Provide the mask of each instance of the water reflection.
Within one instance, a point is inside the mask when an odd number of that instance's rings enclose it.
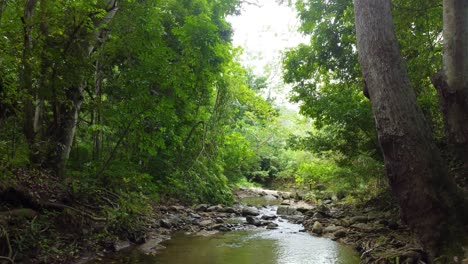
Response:
[[[125,263],[156,264],[180,264],[184,263],[199,264],[326,264],[331,263],[350,264],[359,263],[359,257],[350,248],[344,247],[330,240],[314,237],[304,233],[295,233],[293,225],[289,230],[285,229],[280,230],[255,232],[251,231],[237,231],[205,237],[180,234],[176,235],[170,240],[164,243],[165,249],[155,256],[147,256],[136,249],[125,251],[104,260],[99,263],[116,263],[121,264]],[[287,226],[292,224],[282,223]]]

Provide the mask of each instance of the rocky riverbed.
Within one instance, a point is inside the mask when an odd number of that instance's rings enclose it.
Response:
[[[156,216],[149,225],[149,233],[136,240],[137,246],[125,241],[118,241],[111,244],[105,251],[95,256],[82,259],[82,263],[91,260],[98,261],[104,255],[113,251],[119,251],[129,247],[137,247],[139,251],[149,255],[155,254],[164,248],[163,242],[169,239],[175,232],[181,232],[203,236],[212,236],[220,232],[249,229],[275,229],[279,226],[277,219],[278,215],[292,223],[303,225],[301,232],[307,232],[313,235],[327,238],[354,247],[360,254],[362,263],[425,263],[426,256],[421,246],[411,235],[408,228],[398,220],[398,210],[390,205],[382,207],[382,201],[371,203],[358,207],[342,204],[335,200],[327,199],[317,204],[306,203],[295,198],[301,198],[290,193],[259,189],[239,189],[236,193],[236,198],[238,202],[231,206],[201,204],[189,207],[180,205],[160,206],[156,208]],[[275,205],[278,211],[272,213],[264,212],[265,204]]]

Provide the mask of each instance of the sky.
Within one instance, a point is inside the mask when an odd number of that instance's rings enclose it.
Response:
[[[288,108],[297,110],[297,106],[288,102],[287,97],[291,88],[281,83],[281,67],[282,53],[285,49],[296,46],[300,43],[307,42],[307,38],[298,33],[297,29],[300,23],[296,16],[296,12],[285,3],[280,5],[276,3],[276,0],[257,0],[260,6],[244,4],[241,15],[228,17],[234,31],[233,42],[235,46],[239,46],[243,48],[244,52],[241,58],[241,63],[246,67],[252,68],[253,72],[257,75],[263,75],[268,77],[272,89],[269,91],[272,96],[276,98],[275,102]]]

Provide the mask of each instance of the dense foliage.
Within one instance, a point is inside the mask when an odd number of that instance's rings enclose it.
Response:
[[[293,93],[292,100],[300,103],[300,110],[302,114],[313,119],[312,129],[307,136],[294,136],[289,139],[290,145],[296,149],[309,150],[325,157],[334,152],[332,160],[326,159],[328,166],[338,159],[338,168],[354,170],[363,158],[369,162],[379,164],[382,159],[375,131],[370,104],[365,96],[366,92],[357,58],[353,3],[349,1],[336,0],[332,1],[298,0],[296,6],[301,23],[300,32],[310,36],[310,43],[301,45],[287,51],[284,61],[284,81],[293,85]],[[429,79],[441,68],[441,54],[442,6],[432,0],[402,1],[393,1],[395,26],[397,35],[413,86],[418,97],[418,102],[432,127],[434,136],[441,144],[444,140],[443,125],[438,105],[436,92]],[[369,170],[355,174],[359,180],[372,175],[381,175],[382,171],[376,174]],[[344,179],[341,175],[336,179]]]
[[[229,185],[248,175],[263,175],[270,167],[258,151],[265,142],[250,143],[258,136],[254,130],[258,127],[267,130],[277,112],[253,90],[255,76],[247,73],[236,60],[238,52],[231,44],[232,30],[224,17],[238,12],[238,1],[90,1],[56,2],[31,0],[2,2],[1,25],[1,94],[1,139],[2,170],[8,171],[25,166],[42,168],[58,176],[78,193],[83,188],[107,188],[112,191],[154,196],[169,196],[188,201],[228,202],[232,199]]]

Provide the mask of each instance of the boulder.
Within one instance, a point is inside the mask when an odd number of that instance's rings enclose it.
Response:
[[[345,230],[344,229],[340,229],[338,230],[333,233],[333,237],[338,239],[341,238],[345,237],[347,234]]]
[[[321,219],[326,218],[329,216],[321,212],[317,212],[313,214],[312,218],[317,219]]]
[[[277,214],[280,215],[292,215],[300,213],[296,210],[296,208],[290,206],[286,206],[280,205],[282,206],[278,206],[277,210]]]
[[[159,223],[160,227],[167,228],[169,229],[173,227],[177,227],[182,221],[178,216],[174,215],[167,215],[166,217],[160,220],[159,219]]]
[[[239,212],[239,211],[232,207],[226,207],[225,209],[224,207],[224,212],[229,213],[233,213],[238,214]]]
[[[231,228],[225,224],[217,224],[213,226],[214,231],[215,230],[218,230],[222,232],[226,232],[231,231]]]
[[[259,226],[261,225],[261,221],[257,218],[253,216],[249,215],[247,217],[246,215],[246,220],[248,224],[252,225]]]
[[[277,216],[275,215],[262,215],[261,218],[263,220],[273,220],[277,218]]]
[[[264,199],[268,201],[272,201],[277,200],[277,197],[276,197],[271,194],[266,194],[268,195],[263,196],[263,200]]]
[[[269,223],[268,224],[266,228],[269,229],[277,229],[278,228],[278,224],[271,222]]]
[[[314,234],[321,235],[323,231],[323,228],[321,223],[317,221],[315,221],[313,225],[312,230],[311,230]]]
[[[195,209],[196,211],[200,211],[204,212],[207,211],[208,205],[206,204],[200,204],[196,206]]]
[[[296,224],[302,224],[304,220],[304,216],[300,215],[290,215],[292,216],[287,216],[287,219],[292,222]]]
[[[130,247],[131,245],[129,241],[126,241],[121,240],[114,242],[112,246],[112,250],[115,252],[117,252]]]
[[[260,213],[258,209],[254,207],[244,207],[242,210],[242,215],[245,216],[258,216]]]
[[[330,225],[326,227],[323,230],[324,233],[333,233],[343,228],[334,225]]]
[[[202,227],[206,227],[212,225],[213,223],[213,221],[208,219],[207,220],[203,220],[198,223],[198,225]]]
[[[324,204],[322,204],[318,206],[316,210],[316,211],[321,213],[327,215],[330,213],[330,209]]]

